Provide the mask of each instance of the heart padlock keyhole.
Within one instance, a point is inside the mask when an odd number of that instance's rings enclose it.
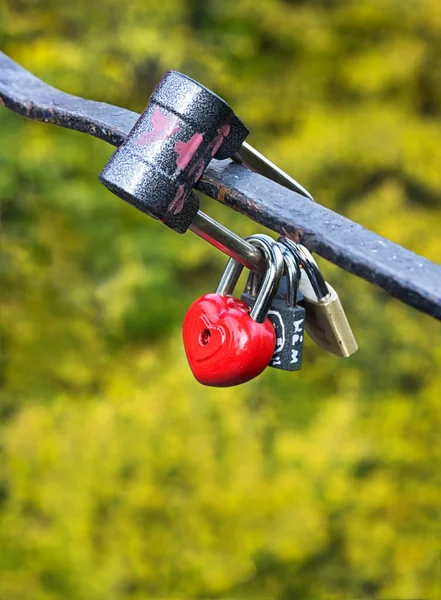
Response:
[[[206,328],[207,329],[204,329],[200,335],[200,339],[199,340],[201,345],[206,345],[208,344],[210,340],[211,334],[210,330]]]

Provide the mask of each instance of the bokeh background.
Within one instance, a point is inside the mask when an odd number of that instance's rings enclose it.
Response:
[[[205,389],[192,379],[181,344],[181,321],[191,301],[215,287],[226,259],[193,235],[178,236],[119,200],[98,183],[97,176],[113,148],[85,135],[34,122],[0,110],[0,171],[2,220],[2,369],[0,444],[0,596],[2,600],[136,600],[148,598],[441,598],[441,333],[439,323],[321,260],[327,278],[339,291],[359,341],[360,351],[349,360],[337,359],[306,342],[303,371],[292,375],[268,369],[259,379],[234,389]],[[41,78],[68,92],[141,111],[162,73],[171,68],[185,72],[223,96],[251,128],[250,142],[304,184],[322,204],[433,260],[441,259],[441,7],[438,0],[187,0],[9,0],[0,6],[1,49]],[[260,229],[243,217],[205,197],[203,209],[244,236]]]

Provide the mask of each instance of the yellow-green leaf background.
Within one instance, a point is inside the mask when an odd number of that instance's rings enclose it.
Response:
[[[0,412],[0,594],[1,600],[135,600],[159,598],[441,598],[441,331],[438,322],[403,305],[372,286],[321,260],[326,276],[340,292],[360,345],[359,352],[347,361],[325,354],[307,340],[302,371],[296,375],[268,369],[260,378],[236,389],[205,389],[192,379],[181,344],[181,321],[192,300],[215,287],[225,259],[190,233],[181,237],[122,202],[98,183],[97,177],[113,148],[83,134],[32,122],[2,109],[0,113],[0,186],[2,213],[2,346]],[[0,48],[39,77],[70,93],[142,111],[163,71],[172,68],[185,72],[225,98],[251,128],[250,142],[302,182],[320,203],[437,262],[441,252],[441,8],[439,0],[126,0],[7,0],[0,5]],[[203,197],[202,208],[245,237],[258,229],[252,222]]]

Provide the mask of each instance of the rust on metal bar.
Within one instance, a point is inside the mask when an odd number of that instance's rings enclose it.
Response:
[[[378,286],[394,297],[419,310],[441,320],[441,266],[434,263],[366,229],[354,222],[229,160],[221,161],[212,160],[198,186],[199,190],[262,225],[298,241],[334,264]],[[87,133],[116,146],[120,145],[139,117],[137,113],[104,103],[83,99],[60,91],[38,79],[4,54],[0,52],[0,102],[10,109],[26,117]]]

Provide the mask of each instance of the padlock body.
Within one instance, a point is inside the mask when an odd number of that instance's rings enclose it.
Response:
[[[303,300],[303,305],[306,311],[306,322],[305,329],[311,339],[322,348],[338,356],[347,358],[357,351],[358,346],[339,298],[336,292],[328,282],[329,296],[320,301],[307,296],[304,293]]]
[[[276,298],[279,299],[286,299],[287,295],[287,286],[286,275],[284,275],[281,282],[276,294]],[[303,296],[300,290],[297,293],[297,303],[298,305],[302,305]]]
[[[272,322],[276,335],[276,346],[271,360],[269,366],[282,370],[289,371],[295,371],[300,370],[302,366],[305,322],[305,310],[302,306],[298,305],[291,307],[287,306],[285,299],[276,297],[273,301],[268,312],[268,317]],[[240,298],[251,307],[254,305],[255,297],[249,293],[245,291]]]
[[[164,76],[152,94],[148,105],[123,143],[114,153],[100,175],[101,182],[117,195],[143,212],[161,221],[182,234],[190,225],[199,207],[198,199],[191,191],[213,157],[226,158],[237,152],[248,134],[248,130],[224,101],[215,94],[191,79],[180,73],[169,71]]]
[[[183,340],[188,362],[195,378],[201,383],[208,386],[223,387],[238,385],[246,382],[257,376],[265,369],[272,357],[276,340],[274,328],[268,317],[262,324],[251,319],[248,304],[234,297],[217,294],[207,294],[194,302],[186,314],[183,325]]]

